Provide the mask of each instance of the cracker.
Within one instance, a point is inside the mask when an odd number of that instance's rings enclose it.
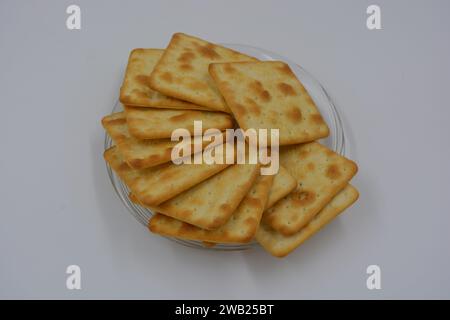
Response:
[[[219,62],[246,61],[256,61],[256,59],[227,48],[207,42],[198,38],[181,33],[177,33],[173,35],[167,48],[155,67],[150,77],[149,85],[154,89],[167,95],[173,97],[212,109],[219,111],[230,112],[217,88],[208,73],[208,67],[210,63]]]
[[[105,151],[104,158],[143,205],[150,206],[155,206],[177,195],[203,181],[229,166],[228,164],[186,164],[176,165],[170,162],[146,169],[138,170],[131,168],[124,160],[117,147],[113,147]]]
[[[132,202],[138,205],[143,206],[139,201],[135,195],[130,192],[128,196],[131,202]],[[203,241],[202,242],[203,246],[207,248],[211,248],[215,246],[217,244],[213,242]]]
[[[352,185],[347,185],[344,189],[337,194],[311,221],[298,232],[290,236],[285,236],[271,228],[268,224],[262,221],[256,234],[256,239],[266,251],[277,257],[283,257],[287,255],[300,245],[306,240],[319,231],[319,230],[356,201],[359,195],[357,190]]]
[[[125,111],[128,127],[130,134],[139,139],[153,139],[170,138],[173,130],[180,128],[186,128],[193,136],[194,132],[194,121],[202,121],[202,130],[203,132],[210,128],[215,128],[221,130],[234,127],[233,118],[229,115],[224,113],[192,110],[177,110],[167,109],[145,108],[125,106]]]
[[[285,235],[291,235],[297,232],[309,222],[340,190],[344,188],[357,171],[357,166],[353,161],[349,160],[344,157],[337,154],[326,147],[316,142],[303,144],[290,146],[280,148],[280,164],[284,166],[297,181],[297,186],[295,190],[279,201],[271,208],[266,211],[264,218],[266,222],[279,232]]]
[[[274,180],[270,191],[269,196],[267,203],[266,208],[267,209],[271,208],[276,202],[283,198],[296,188],[297,182],[295,178],[289,174],[289,172],[282,166],[279,167],[279,172],[274,176]]]
[[[171,152],[173,148],[178,142],[167,139],[141,140],[134,137],[129,134],[124,111],[107,116],[102,119],[103,126],[116,145],[119,151],[123,156],[124,160],[134,169],[141,169],[153,166],[170,161],[171,159]]]
[[[143,49],[139,48],[131,51],[123,83],[120,90],[120,102],[126,105],[131,105],[136,106],[181,109],[209,110],[207,108],[166,96],[150,88],[148,84],[151,72],[152,72],[154,67],[163,54],[164,50],[160,49]]]
[[[172,149],[180,142],[167,139],[156,139],[146,140],[138,139],[130,135],[128,129],[124,112],[119,112],[107,116],[102,119],[102,124],[122,155],[125,161],[134,169],[143,169],[167,162],[171,161],[171,155]],[[210,142],[208,141],[202,141],[202,148],[205,148]],[[193,144],[195,139],[192,139],[191,152],[195,151],[194,150]],[[224,142],[225,136],[223,133],[222,138]]]
[[[179,195],[151,209],[201,228],[211,230],[216,229],[225,224],[229,219],[252,185],[258,174],[259,165],[253,164],[235,164]]]
[[[279,144],[282,145],[302,143],[326,137],[329,133],[328,127],[318,110],[313,100],[286,63],[278,61],[260,61],[256,62],[221,63],[210,65],[209,71],[216,84],[241,128],[246,130],[250,128],[257,129],[279,129]]]
[[[257,230],[268,196],[269,191],[273,180],[273,176],[258,176],[255,182],[226,224],[215,230],[205,230],[173,218],[160,214],[155,215],[150,221],[149,225],[149,229],[153,232],[164,235],[193,240],[198,240],[216,243],[246,243],[252,240]]]

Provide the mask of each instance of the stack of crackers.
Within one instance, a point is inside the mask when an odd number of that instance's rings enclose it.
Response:
[[[148,225],[151,231],[160,235],[200,241],[208,245],[219,243],[247,243],[255,239],[265,250],[277,257],[286,256],[331,220],[357,200],[358,192],[349,182],[358,170],[356,164],[316,141],[329,135],[329,130],[314,102],[286,63],[279,61],[261,61],[249,56],[186,34],[178,33],[173,35],[166,49],[134,49],[130,55],[123,84],[120,91],[120,100],[125,110],[102,118],[103,126],[114,142],[114,146],[104,152],[104,156],[107,162],[129,188],[131,200],[155,212]],[[194,135],[194,121],[202,121],[202,132],[215,128],[221,131],[238,127],[245,129],[279,129],[279,171],[274,175],[261,175],[261,164],[229,164],[225,163],[175,164],[171,158],[172,150],[178,142],[170,140],[173,129],[184,128]],[[193,157],[206,147],[206,143],[198,150],[191,148]]]

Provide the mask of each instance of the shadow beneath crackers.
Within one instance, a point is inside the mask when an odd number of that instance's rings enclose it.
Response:
[[[285,296],[285,291],[280,288],[291,286],[295,283],[311,284],[321,277],[339,277],[340,269],[353,268],[352,264],[367,258],[367,244],[373,243],[373,237],[379,236],[380,228],[383,218],[378,209],[380,201],[379,188],[365,172],[361,172],[351,183],[361,192],[358,201],[348,208],[337,217],[288,255],[282,258],[273,257],[261,247],[256,248],[245,253],[243,258],[249,270],[248,274],[252,277],[254,285],[264,293],[265,298],[284,299],[295,298],[291,296]],[[335,264],[337,268],[330,268],[330,264]],[[334,251],[339,250],[338,256]],[[267,288],[274,288],[268,292]],[[324,261],[330,261],[324,265]],[[306,298],[308,292],[304,293]]]

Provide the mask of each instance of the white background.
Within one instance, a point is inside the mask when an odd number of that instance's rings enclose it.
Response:
[[[382,31],[369,31],[366,27],[368,1],[24,1],[0,0],[0,55],[1,139],[0,178],[1,212],[0,235],[0,298],[371,298],[450,298],[450,201],[450,127],[449,86],[450,80],[449,1],[377,1],[382,11]],[[187,248],[151,234],[128,213],[113,191],[102,156],[104,134],[100,121],[117,100],[121,77],[130,49],[138,47],[165,47],[172,33],[178,30],[216,42],[247,44],[276,52],[298,62],[318,78],[330,93],[343,117],[349,145],[349,156],[358,163],[360,170],[353,183],[361,192],[360,200],[330,225],[286,259],[275,259],[260,249],[243,252],[226,253]],[[75,263],[82,268],[82,291],[68,291],[65,286],[65,268]],[[82,9],[82,31],[66,30],[66,6],[77,3]],[[366,287],[366,266],[377,263],[382,269],[382,290],[369,291]]]

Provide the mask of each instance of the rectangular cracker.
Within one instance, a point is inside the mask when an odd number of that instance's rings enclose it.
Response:
[[[280,164],[284,166],[297,181],[297,186],[295,190],[279,201],[271,208],[266,211],[264,218],[266,222],[279,232],[287,236],[296,233],[310,221],[340,190],[344,188],[357,171],[357,165],[352,161],[341,156],[324,146],[316,142],[311,142],[305,144],[289,146],[280,148]]]
[[[229,166],[228,164],[184,164],[176,165],[170,162],[146,169],[138,170],[131,168],[124,160],[117,147],[113,147],[105,151],[104,158],[142,204],[148,206],[155,206],[177,195],[214,175]]]
[[[176,33],[172,37],[170,42],[164,53],[151,74],[149,84],[153,89],[172,97],[191,102],[195,104],[219,111],[230,112],[217,88],[208,73],[208,67],[210,63],[219,62],[246,61],[256,61],[255,58],[242,54],[230,49],[181,33]]]
[[[230,115],[219,112],[214,112],[191,110],[158,109],[154,108],[145,108],[125,106],[125,111],[128,127],[130,134],[139,139],[153,139],[170,138],[173,131],[179,128],[186,128],[193,136],[194,132],[194,121],[202,121],[202,126],[203,132],[210,128],[214,128],[222,130],[229,128],[233,128],[234,124],[233,119]]]
[[[163,214],[188,223],[201,228],[211,230],[216,229],[225,224],[229,219],[252,185],[258,174],[259,165],[253,164],[235,164],[188,190],[152,209]]]
[[[344,189],[337,194],[311,221],[298,232],[290,236],[286,236],[274,230],[266,223],[262,221],[256,234],[256,239],[265,250],[277,257],[283,257],[287,255],[299,246],[305,241],[317,232],[357,200],[359,195],[358,191],[352,185],[347,185]]]
[[[173,237],[217,243],[246,243],[252,240],[257,230],[268,196],[269,191],[273,180],[273,176],[258,176],[251,188],[226,224],[215,230],[206,230],[167,216],[160,214],[155,215],[150,221],[149,228],[152,232]]]
[[[171,155],[172,149],[180,142],[167,139],[158,139],[144,140],[138,139],[130,135],[128,129],[124,112],[119,112],[104,117],[101,123],[113,141],[126,162],[134,169],[143,169],[171,161]],[[210,142],[208,141],[202,141],[202,148],[205,148]],[[195,151],[194,150],[193,144],[195,139],[192,139],[191,152]],[[224,142],[225,134],[222,134],[222,138]]]
[[[280,145],[296,144],[316,140],[328,136],[329,130],[314,102],[287,64],[279,61],[259,61],[257,62],[215,63],[210,65],[209,71],[217,86],[241,128],[246,130],[250,128],[257,129],[279,129],[279,141]]]
[[[122,104],[145,107],[153,107],[164,108],[181,109],[208,110],[208,108],[183,101],[164,95],[150,88],[148,84],[152,72],[154,67],[163,54],[164,50],[160,49],[143,49],[139,48],[131,51],[128,62],[123,83],[120,90],[120,97],[119,99]]]
[[[142,140],[134,137],[129,134],[124,111],[105,116],[102,120],[102,124],[105,129],[114,142],[116,146],[126,162],[134,169],[142,169],[170,161],[171,159],[171,152],[173,148],[178,142],[167,139]]]
[[[297,182],[295,178],[291,175],[289,173],[283,166],[279,166],[279,172],[274,176],[274,180],[270,191],[269,196],[267,203],[266,208],[267,209],[271,208],[275,203],[286,196],[297,187]]]

